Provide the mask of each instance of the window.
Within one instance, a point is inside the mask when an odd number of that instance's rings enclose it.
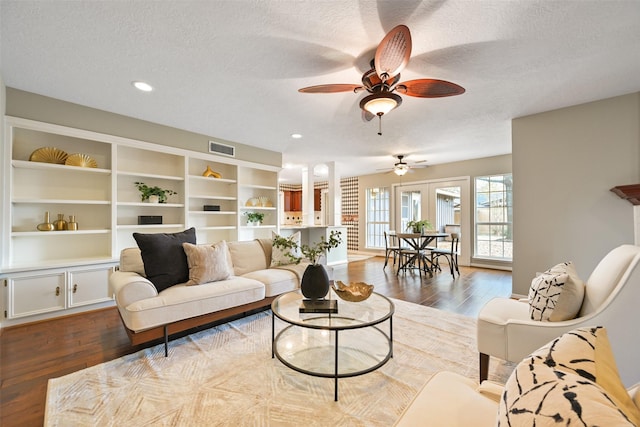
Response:
[[[385,249],[384,232],[389,231],[389,212],[390,208],[389,191],[388,187],[382,187],[378,188],[371,188],[366,190],[366,248],[376,248]]]
[[[513,252],[513,214],[512,191],[512,174],[505,174],[479,177],[475,177],[475,245],[474,256],[480,258],[488,258],[500,260],[511,261]]]
[[[401,194],[401,230],[406,230],[408,221],[418,221],[422,219],[421,214],[421,191],[403,191]]]

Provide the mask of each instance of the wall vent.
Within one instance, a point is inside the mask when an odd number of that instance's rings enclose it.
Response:
[[[212,153],[220,154],[231,157],[235,157],[235,148],[236,147],[212,141],[209,141],[209,152]]]

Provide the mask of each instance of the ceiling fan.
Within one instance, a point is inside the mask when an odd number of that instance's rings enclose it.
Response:
[[[371,69],[365,72],[362,77],[362,85],[352,84],[329,84],[310,86],[298,90],[303,93],[332,93],[352,91],[356,93],[366,90],[369,94],[360,101],[360,107],[363,111],[363,118],[368,121],[377,116],[379,120],[379,130],[378,135],[382,135],[381,128],[381,118],[402,103],[402,99],[396,92],[415,97],[428,98],[435,98],[459,95],[465,92],[464,88],[452,82],[435,79],[416,79],[399,83],[400,73],[408,63],[410,59],[412,44],[409,28],[404,25],[398,25],[385,36],[376,49],[375,56],[371,63]]]
[[[403,160],[406,155],[396,155],[398,162],[396,162],[392,168],[378,169],[381,170],[387,170],[394,173],[399,176],[404,176],[410,169],[421,168],[425,168],[429,166],[425,164],[420,166],[419,163],[423,163],[427,161],[425,160],[418,161],[411,165],[410,165]]]

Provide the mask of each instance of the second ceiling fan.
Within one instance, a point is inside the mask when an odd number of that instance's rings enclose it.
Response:
[[[435,98],[459,95],[465,92],[464,88],[452,82],[435,79],[416,79],[399,83],[400,73],[408,63],[410,59],[412,44],[409,28],[404,25],[399,25],[394,28],[385,36],[376,49],[375,56],[371,63],[372,68],[362,75],[362,85],[354,84],[329,84],[310,86],[298,90],[303,93],[325,93],[352,92],[357,93],[365,90],[370,93],[359,102],[366,121],[378,116],[381,124],[381,117],[391,111],[402,103],[402,99],[396,92],[415,97],[428,98]],[[379,126],[379,135],[383,134]]]

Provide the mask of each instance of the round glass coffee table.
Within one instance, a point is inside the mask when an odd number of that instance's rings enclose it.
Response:
[[[276,357],[289,368],[308,375],[334,379],[334,400],[338,401],[338,379],[362,375],[373,371],[384,365],[393,355],[393,343],[392,320],[395,306],[391,300],[375,292],[366,300],[359,302],[341,301],[331,289],[328,299],[335,300],[337,311],[331,312],[325,307],[316,309],[321,312],[301,312],[301,307],[305,307],[302,294],[298,291],[282,294],[272,302],[272,358]],[[288,325],[276,334],[276,317]],[[306,303],[306,311],[314,311],[315,305]],[[388,327],[383,329],[381,323],[388,321]]]

